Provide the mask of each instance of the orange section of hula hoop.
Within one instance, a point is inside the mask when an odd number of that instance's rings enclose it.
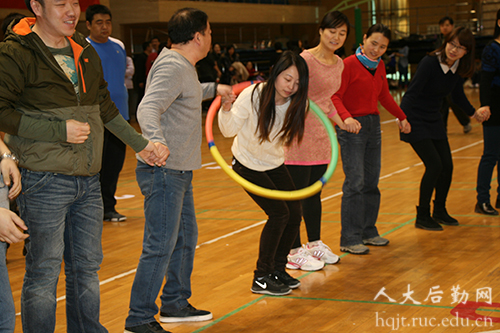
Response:
[[[214,118],[221,105],[221,96],[217,96],[212,103],[208,111],[206,119],[206,123],[205,127],[206,137],[209,144],[214,141],[212,127]],[[232,85],[233,93],[238,96],[241,92],[243,90],[254,83],[258,83],[251,81],[247,81],[245,82],[239,83],[233,86]]]

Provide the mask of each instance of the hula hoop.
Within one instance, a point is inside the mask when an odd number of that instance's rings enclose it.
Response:
[[[338,160],[338,145],[335,131],[329,119],[324,113],[313,101],[309,100],[310,109],[317,115],[326,129],[331,143],[331,160],[325,173],[318,181],[308,187],[302,189],[291,191],[286,191],[264,188],[256,185],[250,182],[239,175],[231,168],[227,164],[218,150],[214,142],[212,128],[214,118],[220,107],[221,101],[221,96],[217,96],[211,105],[207,114],[205,129],[207,139],[210,152],[215,160],[226,174],[247,191],[260,196],[272,199],[283,200],[287,201],[304,199],[318,193],[334,173]],[[237,95],[244,89],[255,82],[250,81],[237,84],[233,86],[233,92]]]

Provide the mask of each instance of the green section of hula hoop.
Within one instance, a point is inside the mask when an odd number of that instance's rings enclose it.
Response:
[[[331,178],[334,172],[338,162],[338,143],[336,133],[331,122],[325,114],[319,107],[318,105],[311,100],[309,100],[310,104],[310,107],[319,118],[323,124],[327,131],[331,144],[331,159],[328,167],[325,173],[322,177],[322,181],[325,183]]]
[[[305,188],[292,191],[286,191],[269,189],[258,186],[246,180],[229,167],[214,144],[210,146],[210,151],[213,157],[227,175],[240,185],[246,190],[252,193],[263,197],[280,200],[300,200],[311,196],[319,192],[333,174],[337,164],[338,158],[338,145],[335,131],[329,119],[319,107],[313,102],[310,100],[310,108],[320,119],[327,131],[331,144],[331,160],[325,173],[321,178],[313,184]]]

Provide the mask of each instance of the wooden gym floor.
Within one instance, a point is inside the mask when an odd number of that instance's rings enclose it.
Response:
[[[472,132],[466,135],[454,116],[449,117],[449,138],[454,158],[454,176],[448,200],[448,211],[460,221],[459,227],[445,227],[443,232],[432,232],[416,229],[414,223],[420,180],[424,169],[419,159],[408,144],[399,141],[398,129],[390,114],[382,109],[382,169],[380,181],[382,200],[377,224],[381,234],[391,240],[387,247],[371,247],[370,254],[362,256],[341,254],[341,263],[327,266],[319,272],[289,271],[291,275],[300,279],[303,285],[287,296],[275,297],[252,294],[250,288],[257,255],[260,232],[266,216],[242,189],[218,168],[203,141],[203,168],[195,172],[194,184],[195,204],[199,228],[199,238],[192,283],[193,295],[190,302],[196,307],[213,311],[214,321],[184,324],[163,324],[164,329],[177,333],[198,332],[253,332],[500,332],[500,266],[499,259],[500,217],[483,216],[474,213],[477,166],[482,152],[482,127],[474,120]],[[135,156],[129,149],[118,187],[118,211],[128,216],[128,221],[120,223],[104,222],[103,240],[104,260],[100,270],[101,292],[101,321],[110,333],[123,332],[132,282],[141,251],[144,219],[142,204],[143,199],[135,179]],[[339,256],[341,186],[344,178],[340,158],[336,171],[322,192],[323,208],[322,240]],[[24,267],[21,244],[15,244],[8,251],[8,266],[17,313],[20,311],[20,297]],[[59,281],[56,332],[66,332],[64,274]],[[230,162],[232,139],[224,139],[214,125],[215,141],[222,155]],[[472,103],[478,107],[478,89],[465,89]],[[19,313],[16,320],[16,332],[22,332]],[[496,190],[497,179],[495,172],[492,184]],[[302,223],[302,240],[306,240],[305,229]],[[401,92],[394,92],[397,102]],[[492,190],[492,204],[497,199]]]

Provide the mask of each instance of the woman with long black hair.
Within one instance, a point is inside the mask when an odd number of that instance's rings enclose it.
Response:
[[[219,126],[223,135],[227,137],[236,136],[232,145],[233,161],[233,170],[247,180],[259,186],[267,188],[288,191],[296,189],[284,162],[285,157],[283,147],[296,140],[300,141],[303,137],[305,116],[308,109],[308,68],[303,58],[290,51],[286,51],[274,66],[267,81],[244,89],[232,106],[232,100],[223,100],[221,110],[218,116]],[[255,293],[274,295],[286,295],[299,286],[300,281],[290,276],[285,270],[288,254],[299,230],[301,215],[300,202],[268,199],[248,192],[250,196],[269,216],[261,234],[258,260],[251,289]]]

